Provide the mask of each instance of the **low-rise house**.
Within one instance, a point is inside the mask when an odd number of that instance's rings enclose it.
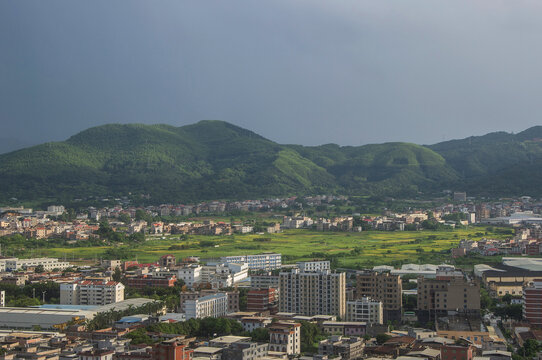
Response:
[[[250,332],[254,331],[255,329],[262,328],[266,327],[272,323],[272,321],[270,317],[243,317],[240,321],[242,325],[244,330]]]
[[[453,345],[445,345],[441,347],[441,360],[473,360],[473,346]]]
[[[269,350],[274,351],[283,352],[289,355],[295,355],[301,353],[301,324],[290,322],[277,322],[269,326],[269,333],[270,337],[269,344]]]
[[[324,321],[322,325],[323,330],[325,334],[334,335],[352,336],[356,336],[363,337],[366,333],[367,327],[367,323],[363,322],[350,322],[328,321]]]
[[[348,338],[344,338],[341,336],[337,336],[335,335],[326,340],[320,341],[318,348],[319,355],[324,355],[332,357],[339,356],[342,360],[360,359],[363,357],[363,353],[365,345],[362,339],[356,337]]]

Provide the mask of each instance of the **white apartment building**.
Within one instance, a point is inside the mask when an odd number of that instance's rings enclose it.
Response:
[[[291,229],[306,228],[311,226],[314,222],[311,218],[307,217],[289,217],[285,216],[282,223],[281,228],[287,229]]]
[[[245,331],[251,332],[259,328],[264,328],[271,324],[272,322],[272,318],[268,317],[256,317],[248,316],[250,317],[245,317],[240,320],[241,323]]]
[[[234,225],[233,228],[236,233],[246,234],[248,233],[252,233],[253,231],[253,227],[248,225]]]
[[[16,262],[17,258],[2,258],[4,259],[0,259],[0,272],[4,272],[7,271],[7,262],[10,261],[10,262],[15,260]]]
[[[191,300],[186,300],[184,304],[185,312],[185,316],[186,320],[194,318],[217,317],[225,316],[228,311],[228,298],[226,293],[215,293],[217,294],[208,295],[197,299]]]
[[[202,266],[198,265],[190,265],[179,269],[177,278],[182,279],[187,287],[191,288],[196,283],[200,282],[201,280]]]
[[[365,322],[369,325],[376,324],[383,324],[383,305],[381,301],[374,300],[369,297],[363,297],[356,300],[346,302],[346,322]]]
[[[124,300],[124,294],[125,286],[121,283],[113,281],[106,282],[102,281],[81,280],[73,283],[61,284],[60,287],[60,304],[75,305],[105,305],[118,302]]]
[[[50,205],[52,206],[48,206],[47,211],[49,214],[58,216],[63,214],[65,211],[65,207],[61,205]]]
[[[344,318],[345,314],[346,292],[346,278],[345,273],[333,273],[329,270],[318,272],[300,272],[299,269],[294,269],[290,272],[281,272],[279,276],[279,286],[280,290],[279,301],[279,312],[285,312],[294,313],[305,316],[322,315],[335,315]]]
[[[232,280],[233,284],[234,284],[248,278],[248,274],[249,268],[248,264],[244,263],[239,264],[237,263],[228,263],[226,265],[232,277]]]
[[[300,353],[301,347],[300,341],[301,331],[301,324],[290,322],[277,322],[270,325],[269,330],[270,339],[269,344],[269,351],[285,352],[288,355],[295,355]]]
[[[42,265],[46,271],[51,271],[55,269],[59,269],[62,270],[71,267],[70,263],[66,262],[61,262],[55,258],[40,258],[22,259],[15,258],[11,259],[7,259],[5,262],[6,267],[6,271],[14,271],[26,268],[32,267],[36,267]]]
[[[230,263],[247,263],[250,270],[270,270],[279,269],[282,265],[281,258],[281,254],[275,253],[265,253],[258,255],[252,255],[230,256],[222,257],[220,261],[227,264]]]
[[[233,286],[236,283],[248,278],[248,265],[245,263],[229,263],[227,264],[219,264],[211,266],[203,266],[200,275],[200,281],[203,283],[210,283],[212,288],[220,288]]]
[[[313,260],[315,261],[310,261],[298,262],[296,263],[301,272],[316,272],[320,271],[329,270],[331,269],[330,265],[330,261],[325,261]]]

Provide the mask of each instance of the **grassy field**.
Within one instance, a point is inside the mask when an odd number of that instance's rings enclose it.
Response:
[[[156,238],[149,237],[146,243],[132,246],[124,246],[119,249],[132,256],[136,256],[140,262],[154,262],[163,254],[172,253],[178,258],[190,256],[199,256],[203,258],[215,258],[226,255],[255,254],[271,251],[281,253],[285,263],[314,258],[328,258],[334,260],[335,266],[358,268],[382,264],[419,263],[440,263],[450,260],[449,249],[456,246],[462,238],[479,239],[483,237],[500,238],[505,236],[495,233],[486,233],[486,228],[473,228],[445,231],[393,232],[369,231],[361,233],[348,233],[318,232],[306,230],[289,230],[279,234],[216,236],[190,236],[185,240],[180,240],[179,235]],[[58,248],[40,249],[40,253],[44,255],[74,259],[90,259],[102,257],[110,247],[84,247],[82,248]]]

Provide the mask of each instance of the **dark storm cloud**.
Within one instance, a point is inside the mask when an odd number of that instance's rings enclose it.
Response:
[[[499,130],[516,131],[541,123],[542,97],[542,3],[537,1],[459,0],[445,2],[430,0],[389,1],[377,0],[192,1],[166,0],[30,1],[0,1],[0,105],[1,137],[29,143],[63,139],[87,127],[114,122],[164,123],[182,125],[205,119],[222,119],[250,129],[281,143],[318,144],[332,142],[352,145],[388,141],[427,143]]]

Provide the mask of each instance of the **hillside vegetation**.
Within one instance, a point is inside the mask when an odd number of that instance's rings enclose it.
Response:
[[[92,196],[118,196],[132,194],[149,194],[153,202],[186,202],[213,199],[234,199],[336,192],[345,194],[409,196],[422,192],[438,191],[448,188],[487,195],[540,195],[542,191],[539,180],[542,173],[542,127],[535,127],[515,135],[502,132],[426,146],[407,143],[390,143],[343,147],[333,144],[312,147],[278,144],[250,131],[222,121],[202,121],[192,125],[177,127],[167,125],[113,124],[88,129],[62,142],[48,143],[0,155],[0,202],[13,197],[23,200],[54,199],[59,201]]]

